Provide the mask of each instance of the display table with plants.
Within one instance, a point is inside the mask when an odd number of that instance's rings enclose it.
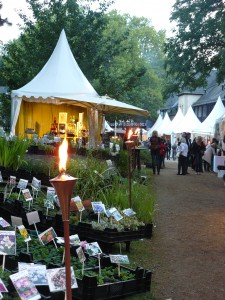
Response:
[[[58,174],[57,158],[45,159],[39,159],[34,156],[30,158],[25,155],[29,142],[5,141],[0,144],[0,150],[2,154],[0,164],[2,168],[1,192],[0,216],[11,224],[12,216],[20,218],[32,239],[26,243],[17,241],[17,249],[15,255],[3,255],[2,262],[4,283],[8,283],[9,299],[17,299],[15,289],[12,285],[12,280],[6,280],[7,274],[18,274],[18,262],[24,262],[37,264],[45,266],[47,270],[63,268],[64,264],[63,258],[64,248],[44,235],[43,240],[38,236],[46,231],[54,231],[56,235],[63,236],[63,230],[60,210],[57,199],[50,190],[49,180]],[[155,198],[151,183],[150,176],[146,180],[144,185],[139,182],[140,174],[132,173],[132,208],[136,214],[134,218],[123,216],[123,221],[117,218],[113,219],[109,216],[97,213],[92,208],[94,216],[88,220],[84,218],[84,212],[80,215],[79,209],[71,212],[70,234],[78,234],[82,240],[86,239],[88,243],[97,242],[107,245],[111,252],[113,244],[123,242],[127,243],[127,251],[131,241],[140,239],[152,235],[152,226],[155,210],[154,200]],[[104,253],[100,255],[95,266],[89,266],[90,257],[87,257],[86,267],[75,267],[76,249],[74,245],[71,249],[72,254],[71,263],[77,279],[77,286],[73,291],[73,299],[118,299],[150,290],[151,278],[151,272],[142,268],[130,269],[122,264],[119,269],[114,263],[105,263]],[[129,207],[129,185],[126,172],[121,176],[120,170],[125,170],[124,166],[127,165],[127,155],[125,151],[118,160],[118,165],[110,172],[105,160],[93,158],[90,150],[85,160],[75,156],[70,159],[68,165],[68,173],[78,178],[74,192],[74,196],[79,195],[81,199],[90,199],[91,203],[104,203],[106,210],[115,208],[121,213]],[[64,299],[63,291],[52,292],[49,285],[36,287],[43,299]],[[33,193],[32,180],[34,176],[41,181],[41,187],[37,194]],[[26,194],[18,185],[21,179],[28,182]],[[28,219],[28,214],[38,214],[38,221],[31,223]],[[18,226],[14,224],[11,232],[18,234]],[[11,187],[10,178],[12,174],[15,178],[15,185]],[[2,242],[6,243],[5,236],[2,232]],[[14,147],[21,150],[10,152]],[[101,271],[99,266],[101,257]],[[5,159],[7,155],[11,159]],[[150,230],[146,229],[150,224]],[[14,244],[10,242],[8,246]],[[84,269],[88,266],[89,270]]]
[[[109,256],[101,252],[100,248],[98,254],[88,251],[88,242],[80,242],[75,245],[71,245],[71,266],[75,275],[77,287],[72,290],[72,299],[88,300],[119,299],[129,296],[150,291],[151,285],[151,271],[138,266],[135,270],[127,267],[127,256],[117,255],[113,255],[117,260],[112,261]],[[63,277],[55,282],[56,289],[53,291],[51,287],[43,274],[43,268],[48,273],[54,269],[57,272],[64,269],[64,260],[63,256],[64,250],[64,246],[55,242],[51,239],[42,243],[35,233],[36,232],[27,230],[27,236],[17,233],[14,240],[15,244],[11,240],[11,244],[7,246],[7,251],[17,251],[10,255],[6,255],[4,264],[2,261],[1,277],[0,277],[7,288],[6,299],[17,299],[17,294],[21,289],[21,283],[17,293],[11,277],[12,274],[19,274],[23,270],[28,270],[28,278],[35,286],[42,299],[64,299],[64,288]],[[5,237],[9,232],[13,232],[15,229],[7,226],[7,231],[0,231],[1,235],[5,232]],[[124,264],[118,265],[118,258],[125,257]],[[29,235],[29,253],[25,242]],[[23,291],[26,289],[29,293],[29,286],[24,286]]]

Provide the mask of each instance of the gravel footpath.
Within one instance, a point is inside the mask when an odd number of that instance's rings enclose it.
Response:
[[[189,168],[190,175],[182,176],[177,176],[177,162],[171,161],[165,161],[166,167],[162,169],[160,175],[154,175],[154,180],[157,193],[157,208],[156,225],[149,247],[151,263],[153,269],[152,286],[152,292],[155,300],[163,300],[167,299],[178,300],[225,300],[225,187],[222,179],[217,177],[216,173],[204,173],[200,175],[195,175],[195,172]]]

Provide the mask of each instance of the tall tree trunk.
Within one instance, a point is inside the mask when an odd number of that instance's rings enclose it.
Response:
[[[98,138],[98,111],[96,109],[90,108],[91,109],[87,109],[88,122],[89,126],[89,147],[92,148],[97,148],[99,136]]]

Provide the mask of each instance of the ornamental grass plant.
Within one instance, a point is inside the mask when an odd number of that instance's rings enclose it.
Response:
[[[3,137],[1,137],[0,140],[0,166],[14,171],[19,169],[20,167],[24,162],[24,157],[30,143],[28,140],[23,140],[16,137],[15,137],[11,139]]]

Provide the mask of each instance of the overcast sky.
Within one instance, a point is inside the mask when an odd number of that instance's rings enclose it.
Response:
[[[127,13],[133,16],[139,17],[143,16],[152,20],[152,25],[157,29],[155,30],[163,29],[167,30],[167,34],[170,35],[169,30],[170,32],[171,26],[169,20],[171,10],[172,6],[175,2],[175,0],[115,0],[115,4],[111,7],[117,9],[121,13]],[[29,11],[27,7],[26,0],[2,0],[3,7],[0,13],[3,19],[7,17],[9,21],[13,23],[13,26],[9,26],[5,25],[0,28],[0,40],[4,43],[14,38],[17,38],[19,34],[19,29],[17,24],[21,21],[20,20],[16,12],[16,10],[22,9],[25,13],[25,14],[29,15]]]

